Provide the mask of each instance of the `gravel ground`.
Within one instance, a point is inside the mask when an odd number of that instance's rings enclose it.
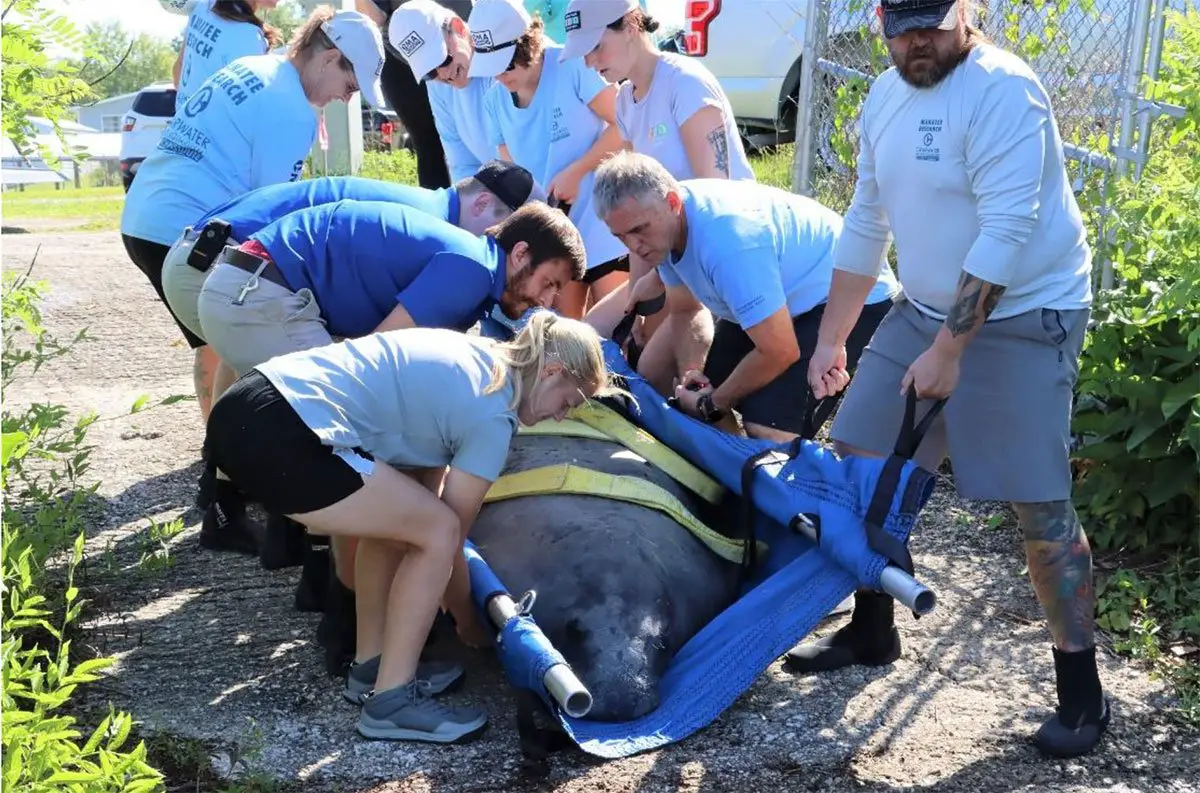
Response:
[[[797,678],[775,664],[714,724],[680,744],[633,758],[603,763],[575,751],[556,755],[549,778],[536,783],[520,775],[511,696],[489,655],[464,651],[470,681],[454,698],[485,706],[493,718],[491,728],[473,743],[448,748],[365,742],[353,732],[355,710],[340,700],[335,683],[322,675],[312,636],[317,617],[291,609],[295,570],[268,574],[249,559],[203,552],[196,543],[200,517],[193,505],[202,433],[196,405],[189,401],[130,416],[129,408],[142,393],[152,402],[191,391],[190,355],[149,285],[125,256],[118,233],[5,234],[3,267],[24,270],[40,245],[36,276],[52,283],[44,308],[48,327],[65,336],[86,325],[93,339],[4,396],[16,403],[45,399],[106,417],[89,432],[101,504],[90,530],[88,584],[95,602],[83,641],[120,662],[96,694],[137,715],[145,730],[201,739],[248,757],[248,767],[300,788],[347,791],[645,791],[888,790],[911,787],[957,793],[992,791],[1197,791],[1200,737],[1179,731],[1160,715],[1169,694],[1143,670],[1102,651],[1101,678],[1114,698],[1115,721],[1098,754],[1065,763],[1041,759],[1027,740],[1055,701],[1049,639],[1026,577],[1019,538],[998,504],[963,504],[944,482],[925,511],[911,546],[920,576],[940,596],[937,611],[919,620],[900,614],[904,656],[889,668]],[[150,523],[182,518],[187,530],[169,542],[171,566],[157,573],[138,567]]]

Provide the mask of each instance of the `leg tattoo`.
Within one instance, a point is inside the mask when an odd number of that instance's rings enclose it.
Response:
[[[193,378],[195,390],[203,421],[207,421],[213,400],[213,384],[219,359],[210,347],[204,346],[197,349],[194,355]]]
[[[1090,546],[1071,502],[1066,501],[1014,504],[1023,532],[1031,581],[1046,615],[1055,646],[1066,653],[1087,649],[1094,645],[1094,592]]]

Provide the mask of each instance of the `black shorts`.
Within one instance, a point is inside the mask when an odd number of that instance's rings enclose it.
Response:
[[[208,422],[204,447],[210,461],[226,474],[252,500],[256,501],[272,514],[300,514],[331,506],[353,494],[363,486],[363,476],[320,440],[267,378],[253,369],[238,380],[214,405]],[[369,455],[360,451],[360,455],[369,459]]]
[[[815,409],[810,426],[806,418],[811,396],[807,375],[808,365],[815,347],[825,303],[793,318],[793,326],[801,354],[800,359],[771,382],[743,399],[737,408],[745,422],[763,425],[811,439],[833,413],[840,396],[824,399]],[[735,368],[754,348],[754,343],[742,328],[734,323],[722,319],[716,321],[713,340],[705,364],[704,373],[716,389],[728,378]],[[879,303],[866,305],[846,342],[848,371],[852,373],[862,352],[877,327],[892,307],[892,301],[886,300]]]
[[[629,272],[630,268],[629,259],[628,255],[624,255],[600,264],[587,270],[582,280],[584,284],[591,284],[600,279],[614,272]]]
[[[205,346],[206,342],[183,325],[175,316],[166,300],[162,283],[162,274],[164,261],[170,250],[170,247],[146,240],[122,234],[122,240],[128,256],[148,279],[192,349]]]

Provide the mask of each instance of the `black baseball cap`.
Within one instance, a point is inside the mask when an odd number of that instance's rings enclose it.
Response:
[[[546,201],[546,195],[528,170],[514,163],[496,159],[485,164],[474,174],[474,178],[480,182],[507,206],[515,211],[529,201],[539,200]]]
[[[883,30],[885,38],[894,38],[917,29],[933,29],[950,30],[954,28],[957,22],[957,0],[880,0],[883,11]]]

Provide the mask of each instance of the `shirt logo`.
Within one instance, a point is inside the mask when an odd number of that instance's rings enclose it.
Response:
[[[482,30],[480,31],[473,31],[472,36],[475,46],[479,48],[492,48],[494,47],[492,35],[490,30]]]
[[[666,124],[660,123],[655,125],[654,125],[649,129],[648,136],[651,143],[653,143],[656,139],[660,139],[668,134],[668,129]]]
[[[408,58],[425,43],[422,37],[415,31],[413,31],[402,39],[399,44],[398,48],[405,57]]]
[[[213,86],[205,85],[195,94],[188,100],[184,107],[184,113],[188,118],[192,118],[205,110],[209,104],[213,94]]]
[[[566,33],[581,29],[581,17],[579,11],[572,11],[564,16],[564,26]]]
[[[942,132],[944,124],[943,118],[921,118],[917,130],[919,137],[919,142],[915,150],[915,159],[919,161],[932,162],[940,162],[940,148],[937,134]]]

